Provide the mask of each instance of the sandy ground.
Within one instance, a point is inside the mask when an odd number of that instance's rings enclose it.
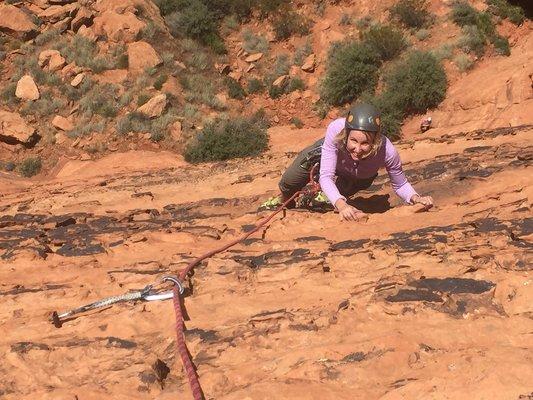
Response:
[[[429,212],[401,204],[392,191],[383,171],[370,189],[357,195],[353,203],[370,214],[367,222],[341,223],[337,214],[292,210],[275,218],[269,227],[228,251],[210,259],[195,270],[186,304],[189,315],[186,338],[207,399],[533,399],[533,302],[531,270],[531,194],[532,126],[455,134],[442,138],[430,133],[398,144],[406,172],[417,191],[434,196],[437,206]],[[1,374],[0,397],[7,399],[187,399],[192,397],[175,349],[174,319],[171,301],[121,304],[68,321],[58,330],[47,319],[52,310],[62,311],[109,296],[144,287],[168,273],[178,273],[190,259],[232,240],[266,214],[255,212],[262,200],[275,193],[278,179],[297,151],[323,134],[323,129],[301,131],[282,127],[271,130],[271,149],[258,159],[191,166],[174,154],[141,152],[115,154],[98,161],[64,161],[50,177],[29,181],[5,174],[0,176],[0,332]],[[160,383],[152,366],[159,358],[171,371]]]

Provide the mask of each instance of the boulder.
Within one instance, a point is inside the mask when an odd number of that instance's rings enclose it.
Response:
[[[137,113],[138,112],[144,115],[149,118],[155,118],[160,116],[163,112],[167,104],[167,98],[165,94],[160,94],[153,97],[146,103],[137,109]]]
[[[70,83],[71,86],[76,87],[80,85],[85,77],[86,76],[85,73],[80,73],[74,77]]]
[[[180,121],[178,120],[179,121],[175,121],[170,127],[169,131],[171,136],[173,140],[178,141],[181,139],[182,135],[182,125]]]
[[[15,93],[16,97],[25,100],[35,100],[39,99],[40,95],[38,88],[33,79],[30,75],[25,75],[18,81]]]
[[[310,73],[314,72],[314,71],[316,67],[316,58],[314,54],[309,54],[311,55],[307,56],[301,68],[304,72],[308,72]]]
[[[154,67],[161,64],[162,60],[157,53],[149,43],[142,41],[130,43],[127,46],[128,59],[130,72],[137,74],[143,73],[145,68],[149,68]]]
[[[66,118],[59,115],[57,115],[53,118],[52,123],[52,125],[57,128],[63,131],[70,131],[74,129],[74,126],[72,122]]]
[[[35,129],[27,124],[19,114],[11,112],[0,110],[0,141],[10,144],[30,144],[35,139]]]
[[[98,39],[97,38],[93,30],[84,25],[81,25],[77,32],[78,35],[82,36],[87,39],[93,42],[94,42]]]
[[[58,50],[43,50],[39,55],[38,59],[38,63],[40,67],[46,69],[51,72],[56,71],[60,69],[64,66],[66,62],[64,58],[63,58]]]
[[[36,34],[37,30],[37,26],[32,21],[28,15],[15,6],[6,4],[0,4],[0,31],[21,39],[27,39]]]
[[[77,32],[80,28],[82,25],[89,26],[93,23],[94,13],[88,9],[84,7],[82,7],[77,13],[75,17],[73,18],[71,22],[70,27],[72,31]]]
[[[47,8],[45,10],[38,14],[38,17],[43,20],[48,22],[53,23],[57,22],[73,15],[78,7],[76,4],[69,4],[64,6],[58,5],[54,5]]]
[[[253,54],[248,56],[245,60],[246,62],[251,63],[255,62],[259,60],[263,57],[263,53],[255,53]]]
[[[279,77],[271,84],[275,87],[283,88],[288,82],[290,78],[288,75],[283,75]]]
[[[94,33],[98,36],[106,36],[110,41],[119,42],[133,42],[139,33],[146,25],[143,21],[139,20],[132,12],[125,12],[121,14],[113,10],[108,10],[94,18],[94,23],[93,27]]]

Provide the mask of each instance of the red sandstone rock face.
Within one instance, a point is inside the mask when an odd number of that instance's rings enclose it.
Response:
[[[532,377],[528,334],[531,330],[532,297],[528,249],[531,245],[530,209],[531,181],[531,128],[452,134],[445,139],[422,137],[417,141],[397,144],[407,174],[418,191],[433,194],[437,207],[426,213],[397,201],[383,172],[371,190],[358,193],[353,201],[370,215],[365,223],[342,223],[334,212],[318,213],[300,208],[275,217],[268,229],[198,267],[191,279],[193,289],[185,299],[188,315],[186,339],[207,398],[232,400],[247,399],[322,399],[475,398],[516,399],[530,394]],[[172,153],[130,152],[113,154],[96,161],[63,159],[54,174],[32,184],[0,174],[0,257],[1,339],[0,390],[10,398],[96,398],[103,399],[192,398],[175,347],[172,302],[121,304],[68,321],[58,330],[46,318],[51,310],[61,311],[151,284],[164,274],[177,273],[193,258],[233,240],[258,221],[257,205],[275,192],[279,176],[294,157],[293,152],[322,136],[324,128],[296,130],[278,126],[270,130],[271,146],[265,157],[194,166]],[[170,370],[162,387],[152,366],[159,358]],[[51,388],[53,379],[62,383]],[[32,370],[32,378],[21,372]]]

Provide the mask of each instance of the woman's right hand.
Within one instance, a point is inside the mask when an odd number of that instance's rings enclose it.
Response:
[[[346,203],[343,199],[339,199],[336,205],[337,209],[342,220],[349,221],[356,221],[367,218],[366,214],[360,210]]]

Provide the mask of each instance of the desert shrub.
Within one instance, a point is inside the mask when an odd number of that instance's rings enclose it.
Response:
[[[302,120],[300,118],[296,117],[292,117],[290,121],[295,127],[299,129],[303,128],[304,125]]]
[[[418,29],[425,27],[431,24],[432,20],[432,16],[427,9],[428,7],[427,0],[400,0],[390,9],[390,13],[393,18],[397,20],[405,26],[409,28]]]
[[[53,97],[49,91],[41,92],[40,98],[34,101],[30,102],[26,102],[21,109],[20,112],[23,116],[31,115],[39,117],[47,117],[51,114],[55,113],[66,106],[66,102],[61,99],[56,97]]]
[[[246,93],[241,84],[236,80],[230,77],[226,77],[225,80],[224,79],[227,88],[229,97],[235,99],[241,100],[245,98],[246,97]]]
[[[415,37],[420,41],[423,41],[429,38],[431,35],[430,31],[427,29],[420,29],[415,33]]]
[[[297,77],[295,77],[290,79],[286,87],[286,93],[289,93],[298,90],[305,90],[306,87],[304,82],[301,78]]]
[[[89,117],[95,114],[99,115],[105,118],[115,117],[118,112],[118,105],[115,96],[115,86],[108,84],[103,85],[94,85],[91,89],[80,101],[80,109],[84,114],[85,116]]]
[[[117,133],[122,135],[131,132],[150,132],[151,126],[151,122],[149,118],[140,113],[136,112],[131,112],[122,117],[117,120],[115,128]]]
[[[393,67],[385,79],[386,83],[386,92],[389,92],[388,96],[394,96],[394,104],[400,107],[406,114],[419,113],[423,113],[428,109],[436,107],[444,98],[447,90],[447,78],[443,67],[431,53],[420,51],[414,51]]]
[[[90,120],[85,120],[80,123],[72,130],[66,133],[68,136],[72,138],[82,137],[95,132],[102,133],[105,128],[105,121],[94,122],[90,122]]]
[[[205,52],[197,49],[196,51],[189,56],[186,60],[187,65],[193,69],[200,71],[204,71],[211,68],[212,64],[209,55]]]
[[[353,100],[365,91],[373,91],[377,84],[379,67],[380,65],[379,57],[374,50],[359,42],[351,41],[335,44],[330,49],[327,62],[325,77],[321,84],[320,90],[322,99],[327,103],[334,105],[340,105]]]
[[[483,55],[485,48],[486,42],[486,38],[484,34],[479,30],[477,26],[473,25],[467,25],[462,28],[462,34],[458,41],[458,45],[464,52],[469,53],[473,53],[479,56]]]
[[[247,89],[250,94],[260,93],[260,92],[264,91],[264,85],[261,80],[260,80],[256,78],[251,78],[248,82]]]
[[[249,53],[267,53],[269,46],[268,42],[266,38],[260,35],[256,35],[249,29],[245,29],[242,35],[243,41],[242,46],[245,51]]]
[[[285,40],[294,35],[305,35],[309,33],[310,29],[310,22],[308,19],[294,11],[290,10],[277,14],[272,23],[273,28],[276,40],[281,41]]]
[[[16,86],[17,86],[16,82],[12,82],[7,84],[6,84],[4,88],[1,90],[0,95],[0,99],[2,103],[9,106],[13,106],[19,103],[19,99],[15,96]]]
[[[450,43],[445,43],[443,44],[437,48],[432,50],[431,52],[438,61],[441,61],[445,59],[449,59],[452,57],[454,48],[454,44]]]
[[[42,167],[42,160],[38,157],[29,157],[22,161],[18,167],[19,172],[22,176],[26,177],[30,177],[35,175],[39,173]]]
[[[161,33],[159,26],[152,21],[148,21],[148,22],[144,28],[139,32],[138,37],[139,40],[142,39],[149,41],[151,40],[157,35]]]
[[[508,56],[510,55],[510,50],[509,43],[508,39],[499,35],[495,35],[491,40],[495,48],[497,53],[501,55]]]
[[[461,53],[456,56],[453,61],[455,65],[456,65],[460,72],[464,72],[472,68],[474,64],[474,61],[469,57],[465,54]]]
[[[161,90],[161,89],[163,85],[168,79],[168,75],[164,74],[160,74],[155,80],[153,86],[156,90]]]
[[[392,59],[399,55],[407,46],[407,42],[402,32],[389,25],[375,24],[360,34],[362,41],[375,51],[379,56],[382,61],[387,61]]]
[[[186,161],[195,163],[202,162],[224,160],[243,157],[256,156],[262,153],[268,147],[268,137],[266,129],[253,118],[240,118],[236,119],[224,120],[218,119],[206,125],[193,142],[187,146],[184,154]]]
[[[470,5],[467,1],[463,0],[457,0],[452,4],[451,17],[452,21],[461,27],[470,25],[477,25],[477,19],[478,11]]]
[[[39,34],[35,39],[35,44],[38,46],[42,46],[52,41],[54,41],[58,40],[60,36],[60,32],[56,29],[51,29]]]
[[[218,91],[211,80],[207,80],[201,75],[182,75],[179,77],[182,88],[186,89],[185,96],[186,101],[195,103],[199,103],[207,105],[216,110],[223,110],[225,107],[215,95]]]
[[[360,31],[365,30],[371,27],[374,23],[374,22],[371,16],[368,15],[364,17],[359,19],[355,22],[355,25]]]
[[[306,40],[305,44],[299,47],[295,50],[293,60],[293,64],[301,67],[306,57],[310,55],[312,52],[312,44],[310,40],[308,40],[310,39]]]
[[[350,14],[344,13],[343,13],[340,18],[339,21],[339,25],[344,26],[353,24],[353,18]]]
[[[63,83],[57,86],[60,92],[70,101],[77,101],[81,99],[86,93],[88,93],[94,83],[87,75],[83,80],[80,85],[76,87],[72,87],[69,83]]]
[[[166,9],[165,20],[171,34],[177,38],[181,35],[192,38],[207,46],[211,47],[216,53],[224,53],[226,49],[223,42],[218,33],[218,23],[215,16],[208,7],[200,0],[177,1],[178,4]]]
[[[274,14],[275,13],[280,10],[280,8],[286,4],[286,0],[257,0],[255,3],[263,17]]]
[[[150,99],[151,98],[149,94],[145,93],[141,93],[138,95],[137,102],[137,106],[139,107],[147,103]]]
[[[278,98],[284,94],[287,87],[281,86],[270,85],[268,89],[268,93],[270,98],[274,99]]]
[[[507,0],[487,0],[486,3],[488,4],[490,12],[502,18],[507,18],[516,25],[522,24],[525,19],[525,13],[523,9],[519,6],[515,6],[510,4]]]

